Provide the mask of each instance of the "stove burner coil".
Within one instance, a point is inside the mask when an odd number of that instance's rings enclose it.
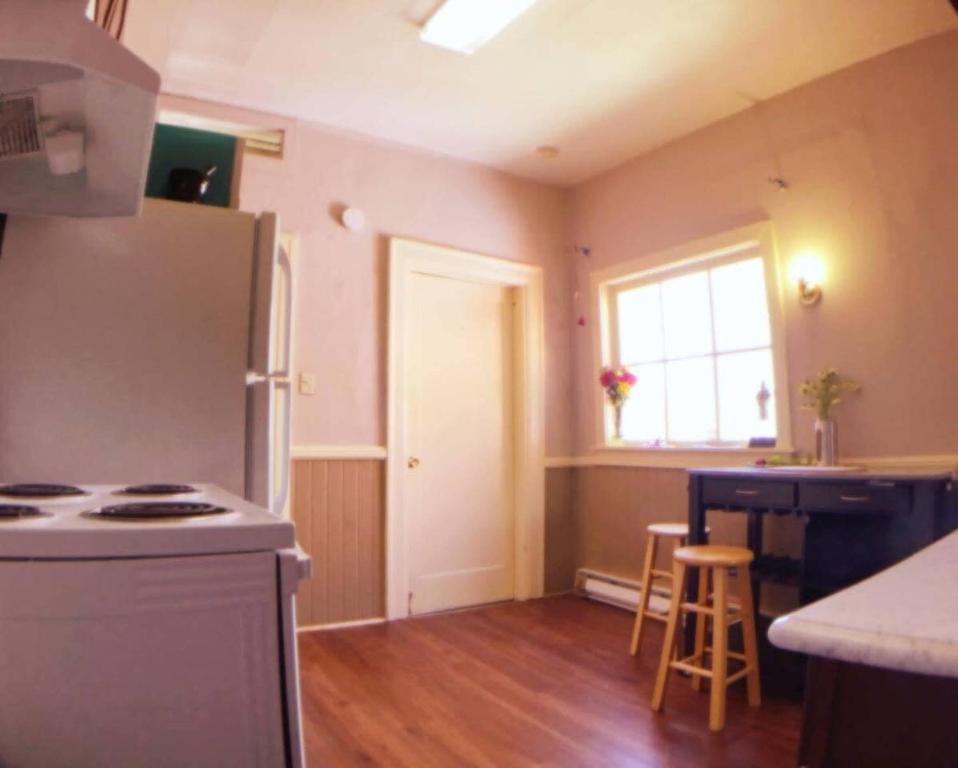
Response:
[[[0,486],[0,495],[28,498],[59,497],[85,495],[85,491],[75,486],[54,484],[37,484],[16,484]]]
[[[0,504],[0,519],[4,519],[28,517],[38,516],[42,514],[38,508],[33,506],[12,504]]]
[[[197,489],[189,485],[175,484],[142,484],[144,485],[129,486],[121,490],[120,493],[131,495],[169,495],[191,493],[197,492]]]
[[[97,517],[122,520],[167,519],[213,515],[229,512],[226,508],[206,503],[168,502],[145,502],[106,506],[93,513]]]

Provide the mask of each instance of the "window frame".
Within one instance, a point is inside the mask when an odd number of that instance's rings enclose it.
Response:
[[[690,242],[594,272],[590,275],[591,295],[595,303],[595,372],[606,366],[618,367],[619,333],[617,318],[617,297],[619,293],[639,287],[757,257],[762,258],[770,326],[775,398],[775,413],[777,441],[775,449],[754,449],[741,442],[722,441],[700,442],[672,442],[659,446],[636,442],[612,443],[614,415],[601,388],[594,384],[595,394],[594,404],[597,450],[619,449],[655,452],[759,452],[764,454],[792,452],[792,442],[781,279],[773,229],[769,221]],[[714,360],[718,354],[713,350],[709,356]]]

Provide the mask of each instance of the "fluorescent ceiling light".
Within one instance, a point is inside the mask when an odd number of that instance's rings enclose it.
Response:
[[[446,0],[427,22],[419,35],[422,41],[465,54],[472,54],[487,43],[533,4],[537,0]]]

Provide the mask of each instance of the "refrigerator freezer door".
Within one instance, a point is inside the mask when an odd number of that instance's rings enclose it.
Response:
[[[252,278],[256,217],[222,209],[147,199],[140,218],[98,220],[10,217],[0,267],[0,475],[5,481],[85,483],[212,482],[242,496],[245,489],[247,396],[244,377],[248,369]]]

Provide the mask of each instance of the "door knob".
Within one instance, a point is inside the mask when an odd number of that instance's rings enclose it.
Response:
[[[407,462],[407,466],[412,469],[418,467],[420,460],[415,457],[410,457]]]

